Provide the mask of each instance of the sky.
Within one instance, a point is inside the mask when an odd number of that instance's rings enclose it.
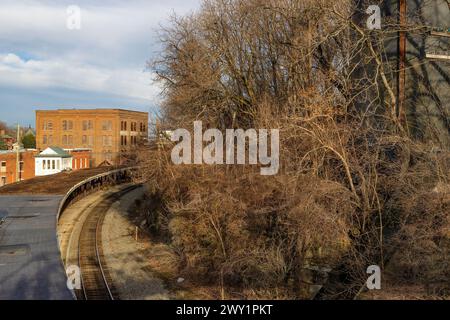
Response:
[[[188,14],[198,9],[201,0],[11,0],[0,0],[0,120],[12,125],[19,122],[22,126],[35,125],[35,110],[40,109],[75,108],[122,108],[153,113],[157,110],[160,99],[160,88],[152,81],[153,75],[146,67],[146,62],[155,57],[160,49],[158,30],[167,23],[170,16],[174,13],[181,15]],[[74,5],[80,9],[80,20],[76,18],[75,12],[68,8]],[[80,21],[80,29],[69,28],[68,24],[76,27],[76,21]]]

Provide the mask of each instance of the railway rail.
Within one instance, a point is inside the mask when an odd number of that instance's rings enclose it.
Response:
[[[107,211],[114,203],[124,195],[136,189],[139,185],[133,185],[119,192],[105,198],[98,204],[91,209],[89,214],[83,224],[79,240],[78,255],[79,264],[81,275],[81,280],[82,290],[77,295],[78,299],[89,300],[118,300],[119,298],[113,285],[107,268],[104,262],[103,250],[101,240],[101,233],[103,221]]]

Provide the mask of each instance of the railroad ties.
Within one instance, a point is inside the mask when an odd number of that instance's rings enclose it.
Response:
[[[105,265],[101,240],[101,232],[104,218],[106,213],[113,203],[125,194],[135,189],[137,186],[131,186],[116,194],[111,195],[103,200],[91,210],[91,212],[84,222],[79,239],[79,265],[81,273],[82,291],[82,296],[80,298],[87,300],[117,300],[118,296],[114,289],[109,273]]]

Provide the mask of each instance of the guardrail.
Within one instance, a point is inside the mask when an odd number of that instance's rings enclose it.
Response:
[[[60,202],[56,218],[56,224],[58,224],[59,219],[64,210],[72,203],[76,202],[80,198],[86,196],[90,192],[95,191],[98,187],[102,187],[106,185],[113,185],[118,184],[131,180],[132,176],[132,172],[136,170],[139,167],[128,167],[110,171],[91,177],[80,182],[71,188],[66,194]],[[59,251],[61,251],[60,244],[60,240],[57,231],[56,235],[58,246]],[[69,289],[72,295],[75,300],[77,299],[74,289]],[[60,261],[64,270],[66,270],[62,257]]]
[[[80,196],[84,197],[90,192],[100,187],[107,185],[112,185],[125,182],[131,178],[131,172],[136,170],[139,167],[128,167],[110,171],[91,177],[80,182],[74,186],[69,190],[61,201],[58,210],[56,218],[58,223],[60,217],[62,213],[68,206],[70,204],[77,201]]]

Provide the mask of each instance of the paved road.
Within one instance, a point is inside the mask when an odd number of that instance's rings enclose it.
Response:
[[[0,300],[68,300],[73,299],[71,292],[66,288],[66,278],[60,255],[56,233],[56,215],[62,196],[27,196],[0,196],[0,220],[5,220],[0,225]]]

